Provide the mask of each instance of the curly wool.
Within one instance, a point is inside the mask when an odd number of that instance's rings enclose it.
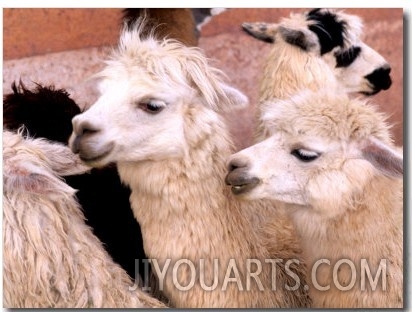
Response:
[[[75,198],[75,191],[62,180],[58,175],[83,173],[88,170],[66,146],[41,139],[23,138],[21,134],[4,131],[3,136],[3,265],[3,294],[4,306],[10,308],[99,308],[164,307],[164,305],[140,290],[130,291],[132,281],[120,266],[114,263],[101,244],[84,221],[84,217]]]

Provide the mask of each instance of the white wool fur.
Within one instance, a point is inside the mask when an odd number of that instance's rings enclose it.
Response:
[[[89,169],[64,145],[42,139],[25,138],[19,133],[3,131],[3,303],[6,308],[101,308],[164,307],[164,305],[140,290],[128,290],[132,283],[128,275],[110,257],[99,240],[94,235],[89,227],[85,224],[84,217],[75,197],[75,190],[68,186],[59,176],[84,173]]]
[[[317,290],[313,275],[310,279],[309,290],[315,308],[398,308],[403,306],[403,234],[402,229],[403,211],[403,159],[401,149],[393,145],[386,119],[372,104],[356,99],[351,99],[345,94],[323,89],[316,92],[306,91],[273,105],[263,118],[273,136],[232,156],[232,161],[247,163],[244,175],[260,179],[260,183],[243,197],[250,199],[269,199],[279,201],[291,218],[299,235],[310,276],[317,260],[326,259],[331,263],[319,266],[315,280],[322,286],[330,285],[330,290]],[[355,283],[350,290],[341,291],[331,275],[337,260],[347,259],[354,264],[356,271]],[[372,290],[368,281],[364,279],[366,290],[361,289],[361,260],[366,260],[374,279],[381,260],[386,261],[386,270],[378,281],[376,290]],[[350,285],[352,273],[348,265],[342,265],[338,273],[339,282],[343,287]],[[315,160],[305,162],[296,157],[296,150],[303,151],[309,155],[319,155]],[[270,237],[271,228],[265,230]]]
[[[257,127],[255,135],[256,142],[266,139],[270,134],[262,118],[267,109],[266,105],[277,105],[277,100],[287,99],[303,89],[317,90],[328,84],[329,88],[347,92],[371,92],[371,85],[365,77],[381,66],[389,66],[384,58],[376,51],[364,43],[361,39],[363,25],[361,20],[358,16],[347,14],[342,11],[322,9],[326,12],[331,12],[336,15],[337,21],[344,21],[346,30],[343,34],[343,47],[336,47],[330,52],[321,55],[319,41],[316,35],[308,29],[309,25],[315,25],[316,21],[306,21],[306,13],[292,13],[289,18],[284,18],[277,24],[256,23],[249,24],[252,32],[270,37],[274,40],[272,48],[263,65],[263,73],[261,77],[259,93],[259,104],[257,110]],[[348,67],[336,67],[335,53],[344,51],[353,46],[361,47],[361,55]],[[305,41],[306,50],[287,42],[285,38],[291,32],[301,32],[300,40]],[[260,29],[262,24],[264,31]]]
[[[259,142],[269,138],[274,134],[282,133],[288,127],[301,125],[300,115],[296,114],[293,120],[286,118],[291,114],[286,109],[282,110],[275,107],[284,105],[284,101],[288,102],[290,98],[302,96],[302,91],[310,90],[316,92],[327,88],[333,93],[367,91],[370,87],[364,76],[387,62],[381,56],[360,40],[362,32],[362,22],[357,16],[346,14],[341,11],[334,11],[339,20],[345,21],[347,30],[344,34],[344,44],[342,48],[337,48],[326,54],[320,56],[320,48],[318,40],[314,33],[308,30],[308,25],[315,22],[307,22],[304,14],[293,14],[288,18],[282,19],[279,24],[266,25],[267,33],[273,36],[274,41],[273,46],[264,64],[263,74],[260,82],[259,103],[257,109],[257,126],[255,134],[255,142]],[[277,199],[288,201],[292,199],[303,203],[305,199],[301,193],[288,194],[294,180],[298,180],[301,186],[312,190],[313,194],[335,194],[332,198],[318,198],[319,203],[323,201],[323,205],[327,207],[327,211],[320,211],[324,216],[333,213],[332,207],[339,211],[339,205],[340,195],[353,191],[355,177],[349,180],[338,170],[334,176],[312,181],[310,185],[303,179],[299,180],[299,174],[290,169],[290,174],[284,173],[282,165],[277,174],[284,175],[281,183],[276,185],[278,192],[284,191],[282,197]],[[398,298],[382,303],[388,299],[383,296],[381,301],[374,298],[370,301],[360,302],[364,299],[341,299],[339,294],[335,297],[329,292],[313,292],[313,286],[309,290],[315,307],[336,307],[377,306],[381,304],[398,305]],[[323,252],[316,253],[325,243],[316,239],[320,233],[333,231],[333,225],[327,230],[320,225],[322,221],[308,217],[305,212],[300,211],[300,223],[294,222],[297,231],[306,237],[302,240],[304,251],[313,250],[317,256],[321,256]],[[339,50],[347,49],[352,46],[362,47],[362,55],[349,67],[337,68],[334,53]],[[305,50],[286,42],[283,36],[285,31],[301,31],[309,47]],[[273,215],[273,221],[267,223],[264,229],[268,238],[276,233],[270,234],[276,226],[272,224],[277,222],[276,217],[283,205],[278,204],[278,211],[274,212],[262,211],[261,215]],[[254,149],[254,159],[272,157],[278,158],[280,154],[262,149],[260,154]],[[273,189],[263,191],[259,198],[272,199]],[[319,148],[328,150],[328,144],[315,142],[311,139],[310,144]],[[317,233],[313,237],[306,235],[305,229],[311,229]],[[271,168],[266,166],[259,169],[268,172],[272,172]],[[311,269],[314,257],[307,260]],[[308,117],[313,114],[311,108],[307,112]],[[399,294],[399,289],[395,289],[391,294]],[[338,180],[343,181],[340,185],[332,182]],[[299,138],[291,138],[290,141],[299,141]],[[316,129],[319,125],[309,125]],[[364,296],[368,297],[370,293],[366,292]],[[319,95],[319,102],[324,100]],[[370,237],[377,237],[372,232]],[[327,299],[320,299],[323,294]],[[340,244],[336,244],[336,248],[340,248]],[[358,169],[353,169],[360,174]]]

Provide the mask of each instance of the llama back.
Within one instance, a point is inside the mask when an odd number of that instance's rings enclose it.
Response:
[[[19,134],[4,131],[3,137],[4,173],[3,213],[4,265],[4,301],[6,307],[33,308],[55,307],[56,308],[121,307],[125,308],[151,306],[163,307],[161,303],[139,290],[131,291],[132,282],[128,276],[108,255],[100,242],[85,223],[83,214],[75,199],[75,190],[68,186],[55,172],[68,173],[67,162],[71,159],[72,165],[70,170],[74,171],[77,167],[77,173],[84,172],[85,166],[75,166],[78,158],[65,146],[39,139],[25,139]],[[42,149],[47,145],[48,155]]]

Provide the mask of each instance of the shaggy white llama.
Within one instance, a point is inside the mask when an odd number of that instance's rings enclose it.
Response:
[[[141,226],[145,249],[159,278],[160,286],[174,307],[300,307],[310,305],[310,300],[302,287],[297,286],[294,291],[285,290],[285,285],[295,286],[297,279],[304,280],[305,267],[302,263],[293,267],[296,279],[292,278],[285,267],[285,263],[264,262],[269,255],[261,245],[250,223],[242,213],[242,209],[258,209],[259,203],[247,203],[236,200],[224,184],[226,158],[234,151],[227,129],[219,114],[221,110],[232,108],[248,102],[244,95],[223,83],[220,71],[210,66],[202,53],[196,48],[188,48],[173,40],[157,41],[151,37],[141,38],[140,25],[132,31],[123,31],[118,49],[100,74],[102,95],[90,109],[72,119],[74,132],[70,140],[71,147],[87,164],[97,167],[113,162],[117,163],[121,179],[132,188],[131,203],[135,216]],[[269,256],[284,260],[296,257],[292,249],[277,249],[273,247],[274,253]],[[293,243],[294,234],[280,223],[279,228],[280,236],[291,237]],[[271,272],[278,283],[274,292]],[[272,264],[277,270],[272,272]]]
[[[20,134],[4,130],[3,135],[3,305],[8,308],[75,308],[164,307],[164,305],[140,290],[130,291],[132,281],[119,265],[115,264],[84,221],[84,217],[75,199],[75,191],[58,176],[83,173],[88,169],[69,148],[61,144],[40,139],[24,139]]]
[[[357,308],[388,307],[402,307],[402,265],[403,235],[402,231],[403,185],[403,157],[398,148],[394,147],[384,116],[371,105],[355,99],[350,100],[346,94],[337,95],[333,90],[319,91],[306,91],[271,107],[264,117],[273,136],[232,156],[229,165],[230,171],[225,180],[231,185],[235,193],[247,199],[271,199],[281,202],[293,221],[299,234],[311,278],[309,291],[315,307]]]
[[[257,137],[258,141],[267,138],[270,134],[261,119],[266,110],[266,105],[276,105],[274,99],[285,99],[306,88],[316,90],[326,85],[332,88],[337,87],[348,92],[359,92],[370,95],[389,88],[391,84],[390,67],[386,60],[377,52],[364,43],[360,38],[362,31],[362,23],[359,17],[334,10],[322,9],[316,9],[305,13],[293,14],[288,18],[283,18],[278,24],[256,23],[244,23],[243,28],[254,37],[264,40],[273,42],[273,46],[264,64],[262,78],[260,83]]]

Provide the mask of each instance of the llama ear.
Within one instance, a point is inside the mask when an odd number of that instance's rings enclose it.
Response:
[[[237,89],[223,83],[222,82],[220,86],[225,95],[226,99],[222,99],[223,102],[225,102],[225,105],[221,105],[220,108],[224,111],[229,111],[233,109],[233,108],[237,109],[241,109],[246,107],[249,103],[247,96]]]
[[[395,177],[403,177],[403,155],[393,148],[385,144],[379,140],[375,138],[368,138],[362,145],[361,150],[363,157],[386,176]]]
[[[48,171],[43,168],[33,167],[29,164],[20,164],[15,168],[8,168],[12,170],[8,174],[8,181],[7,187],[14,190],[19,191],[32,193],[36,193],[45,196],[49,196],[52,194],[56,194],[62,191],[69,194],[74,194],[75,190],[67,184],[63,183],[59,183],[59,189],[56,188],[56,182],[59,178],[52,174]]]
[[[65,145],[53,142],[53,144],[48,143],[50,142],[45,141],[42,145],[42,149],[47,157],[50,166],[55,173],[60,176],[65,176],[82,174],[90,170],[91,168],[85,165],[80,159],[78,155],[73,153],[69,147]]]
[[[305,51],[310,51],[318,45],[318,39],[317,41],[316,35],[312,34],[308,31],[299,30],[287,28],[283,26],[279,26],[279,32],[283,39],[288,43],[295,46],[299,47]]]
[[[87,166],[82,162],[77,154],[73,154],[69,147],[63,146],[59,154],[57,154],[52,158],[53,169],[58,175],[63,176],[76,175],[83,174],[91,170],[91,168]]]
[[[274,43],[275,39],[275,36],[278,28],[278,24],[270,24],[262,22],[259,22],[255,23],[242,23],[242,29],[247,33],[253,37],[259,40],[270,43]]]

